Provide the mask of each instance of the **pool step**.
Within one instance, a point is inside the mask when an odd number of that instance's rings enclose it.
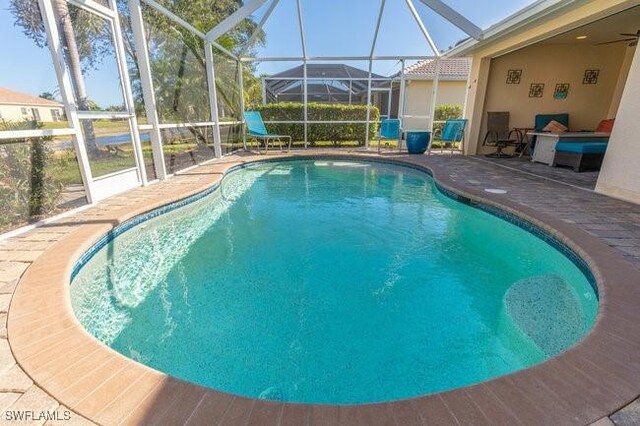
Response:
[[[554,356],[579,340],[585,331],[585,314],[574,290],[562,277],[554,274],[545,274],[521,280],[513,284],[505,294],[503,298],[503,320],[511,324],[514,328],[514,334],[521,333],[523,338],[529,340],[547,356]],[[511,336],[517,341],[518,336]]]

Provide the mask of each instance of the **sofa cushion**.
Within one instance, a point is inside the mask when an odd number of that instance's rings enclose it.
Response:
[[[556,152],[565,152],[583,154],[604,154],[607,148],[607,142],[598,142],[591,141],[587,142],[558,142],[555,148]]]
[[[599,124],[595,132],[611,133],[614,125],[615,119],[605,119],[607,120],[602,120]]]
[[[541,131],[550,121],[554,120],[562,124],[567,127],[569,127],[569,114],[565,113],[559,114],[539,114],[535,116],[534,126],[536,131]]]
[[[568,128],[559,122],[555,120],[551,120],[542,130],[546,132],[549,132],[557,134],[565,133],[568,129]]]

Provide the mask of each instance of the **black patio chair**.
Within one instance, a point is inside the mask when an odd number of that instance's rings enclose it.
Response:
[[[482,144],[484,146],[492,146],[496,148],[495,152],[486,155],[486,156],[496,158],[506,158],[514,156],[503,152],[503,150],[508,146],[517,144],[517,138],[512,138],[513,133],[517,135],[515,130],[509,128],[510,112],[487,112],[487,131]]]

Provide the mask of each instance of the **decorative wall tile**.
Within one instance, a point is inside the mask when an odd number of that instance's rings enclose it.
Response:
[[[539,98],[543,97],[544,88],[544,84],[542,83],[532,83],[530,87],[529,93],[529,97],[532,98]]]

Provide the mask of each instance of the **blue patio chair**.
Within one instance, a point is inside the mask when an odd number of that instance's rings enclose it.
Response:
[[[435,130],[433,140],[434,140],[437,133],[441,134],[440,140],[441,142],[441,152],[444,152],[444,143],[451,143],[451,153],[453,154],[456,142],[460,142],[460,150],[463,146],[465,128],[468,120],[466,119],[448,119],[441,130]],[[429,147],[429,153],[431,149],[431,144]]]
[[[260,112],[256,111],[245,111],[243,114],[248,133],[249,136],[257,141],[261,139],[264,140],[265,148],[265,154],[268,150],[269,141],[278,141],[281,151],[282,149],[282,139],[289,139],[288,150],[291,150],[292,137],[287,135],[278,135],[269,133],[266,128]]]
[[[378,154],[381,150],[381,144],[382,140],[394,140],[398,141],[398,149],[400,148],[399,143],[401,136],[401,123],[400,119],[384,119],[381,121],[380,128],[378,134]]]

